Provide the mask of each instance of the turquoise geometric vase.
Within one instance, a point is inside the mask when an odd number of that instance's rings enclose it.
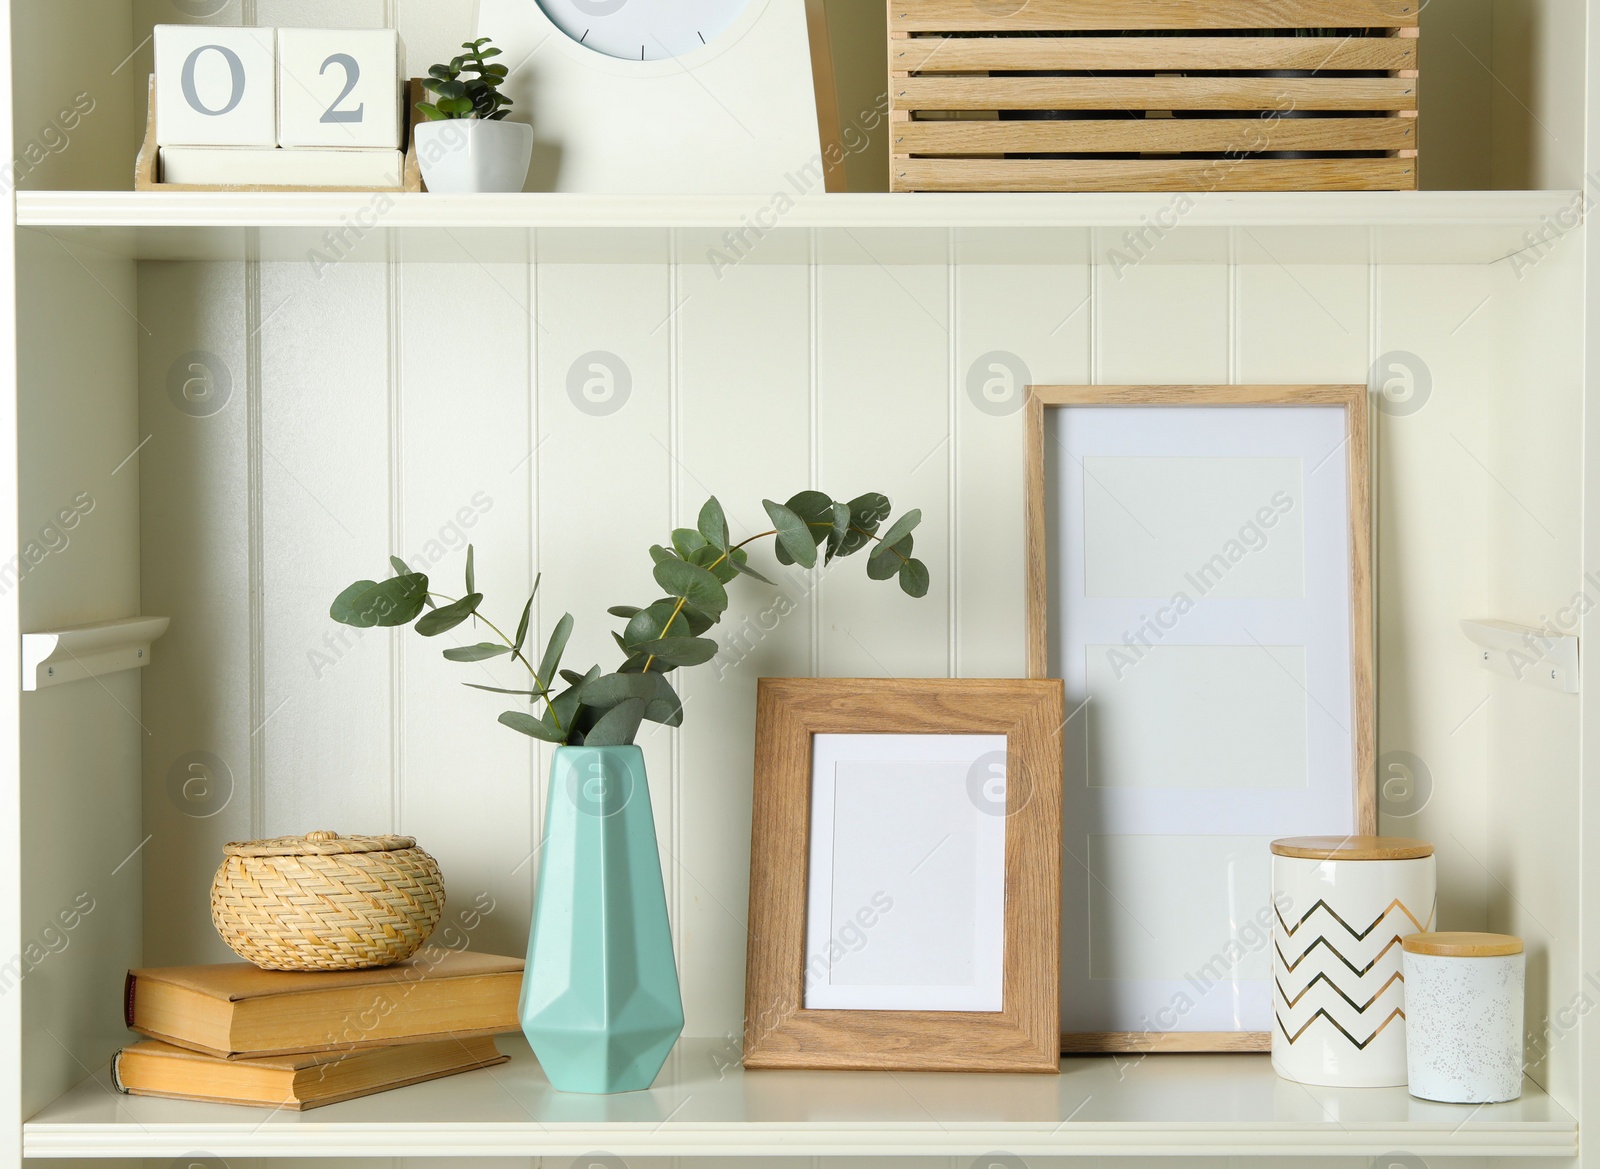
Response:
[[[643,755],[637,746],[558,748],[554,754],[544,826],[536,901],[520,1007],[521,1026],[553,1088],[567,1092],[605,1094],[648,1089],[683,1029],[683,1013]]]

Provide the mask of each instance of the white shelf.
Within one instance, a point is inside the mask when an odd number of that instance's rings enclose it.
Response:
[[[22,640],[23,690],[32,691],[144,666],[150,662],[152,643],[166,633],[170,619],[163,617],[140,617],[24,634]]]
[[[769,196],[396,195],[250,192],[209,193],[23,191],[18,193],[18,225],[121,256],[152,259],[208,260],[253,258],[304,262],[312,258],[460,262],[469,260],[631,262],[678,258],[713,263],[712,248],[744,263],[804,263],[814,240],[821,260],[838,263],[941,263],[952,254],[974,263],[1115,262],[1114,251],[1141,262],[1346,263],[1492,263],[1527,248],[1528,232],[1559,234],[1558,215],[1570,215],[1580,196],[1576,191],[1119,194],[888,194]]]
[[[24,1125],[24,1156],[62,1158],[174,1158],[202,1148],[212,1157],[563,1157],[603,1149],[619,1157],[670,1156],[977,1156],[1000,1148],[1022,1158],[1059,1155],[1376,1156],[1401,1148],[1418,1157],[1572,1157],[1577,1149],[1577,1123],[1530,1081],[1518,1102],[1478,1108],[1412,1100],[1404,1089],[1326,1089],[1293,1084],[1275,1077],[1267,1057],[1252,1055],[1166,1055],[1144,1058],[1075,1057],[1063,1060],[1061,1076],[743,1071],[730,1044],[702,1040],[681,1042],[652,1090],[606,1098],[553,1093],[520,1036],[500,1040],[510,1064],[303,1113],[284,1113],[116,1095],[102,1073],[75,1088]]]

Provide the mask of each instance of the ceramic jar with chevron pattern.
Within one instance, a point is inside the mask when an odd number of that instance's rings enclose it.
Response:
[[[1274,921],[1272,1061],[1277,1074],[1297,1082],[1344,1087],[1404,1086],[1407,1082],[1402,938],[1433,929],[1436,887],[1434,848],[1429,842],[1400,838],[1369,837],[1306,837],[1272,843],[1273,894],[1278,918]]]

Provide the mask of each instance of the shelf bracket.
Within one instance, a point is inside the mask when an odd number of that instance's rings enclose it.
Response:
[[[1533,685],[1567,694],[1577,694],[1579,690],[1579,638],[1497,620],[1462,620],[1461,629],[1477,647],[1480,667],[1494,673]]]
[[[147,665],[150,660],[152,643],[167,631],[171,619],[164,617],[140,617],[24,634],[22,640],[23,691],[32,691]]]

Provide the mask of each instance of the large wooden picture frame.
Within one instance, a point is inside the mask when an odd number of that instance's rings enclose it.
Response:
[[[764,679],[759,683],[753,819],[744,1062],[749,1068],[1052,1072],[1058,1071],[1060,916],[1060,809],[1062,684],[1043,680],[892,680]],[[1004,927],[998,1009],[808,1009],[809,954],[808,907],[813,836],[813,754],[820,736],[889,741],[889,737],[1004,737],[1003,780],[993,814],[1003,826],[1003,896],[994,899]],[[871,828],[886,841],[896,833],[895,822],[879,822]]]
[[[1266,839],[1313,829],[1320,834],[1376,834],[1375,742],[1368,393],[1366,386],[1034,386],[1027,401],[1026,570],[1029,676],[1066,678],[1064,883],[1063,1050],[1068,1052],[1255,1051],[1270,1049],[1270,975],[1260,968],[1270,955],[1271,904],[1266,882]],[[1157,548],[1194,540],[1178,519],[1139,521],[1140,505],[1158,515],[1164,474],[1214,479],[1228,461],[1248,479],[1270,463],[1302,488],[1293,537],[1274,531],[1276,561],[1303,575],[1297,587],[1238,592],[1222,601],[1191,573],[1197,605],[1178,614],[1178,597],[1142,584],[1159,555],[1103,533],[1144,528]],[[1207,787],[1185,774],[1143,766],[1169,747],[1149,745],[1177,724],[1208,734],[1207,712],[1249,688],[1210,688],[1167,686],[1162,700],[1197,709],[1163,725],[1138,706],[1140,740],[1119,751],[1111,736],[1133,739],[1128,695],[1166,674],[1177,650],[1187,663],[1276,659],[1243,667],[1277,678],[1266,689],[1304,706],[1306,779],[1259,791],[1243,780]],[[1178,873],[1182,847],[1208,872],[1227,867],[1228,922],[1245,922],[1245,936],[1192,932],[1174,952],[1172,920],[1158,913],[1209,910],[1205,879],[1166,881],[1163,905],[1128,897],[1156,887],[1140,856]],[[1295,644],[1295,621],[1317,604],[1316,629],[1338,631],[1318,643]],[[1233,880],[1237,874],[1260,884],[1243,913]],[[1125,923],[1123,946],[1106,943],[1112,919],[1144,926],[1145,938]],[[1124,665],[1159,660],[1167,665],[1133,665],[1147,679],[1121,691]],[[1251,636],[1230,641],[1219,613]],[[1132,549],[1107,571],[1106,548]],[[1190,459],[1188,466],[1167,472],[1162,457]],[[1137,779],[1117,768],[1138,759]],[[1260,726],[1292,724],[1262,715]],[[1328,696],[1348,694],[1348,711]],[[1193,769],[1205,776],[1209,757]]]

